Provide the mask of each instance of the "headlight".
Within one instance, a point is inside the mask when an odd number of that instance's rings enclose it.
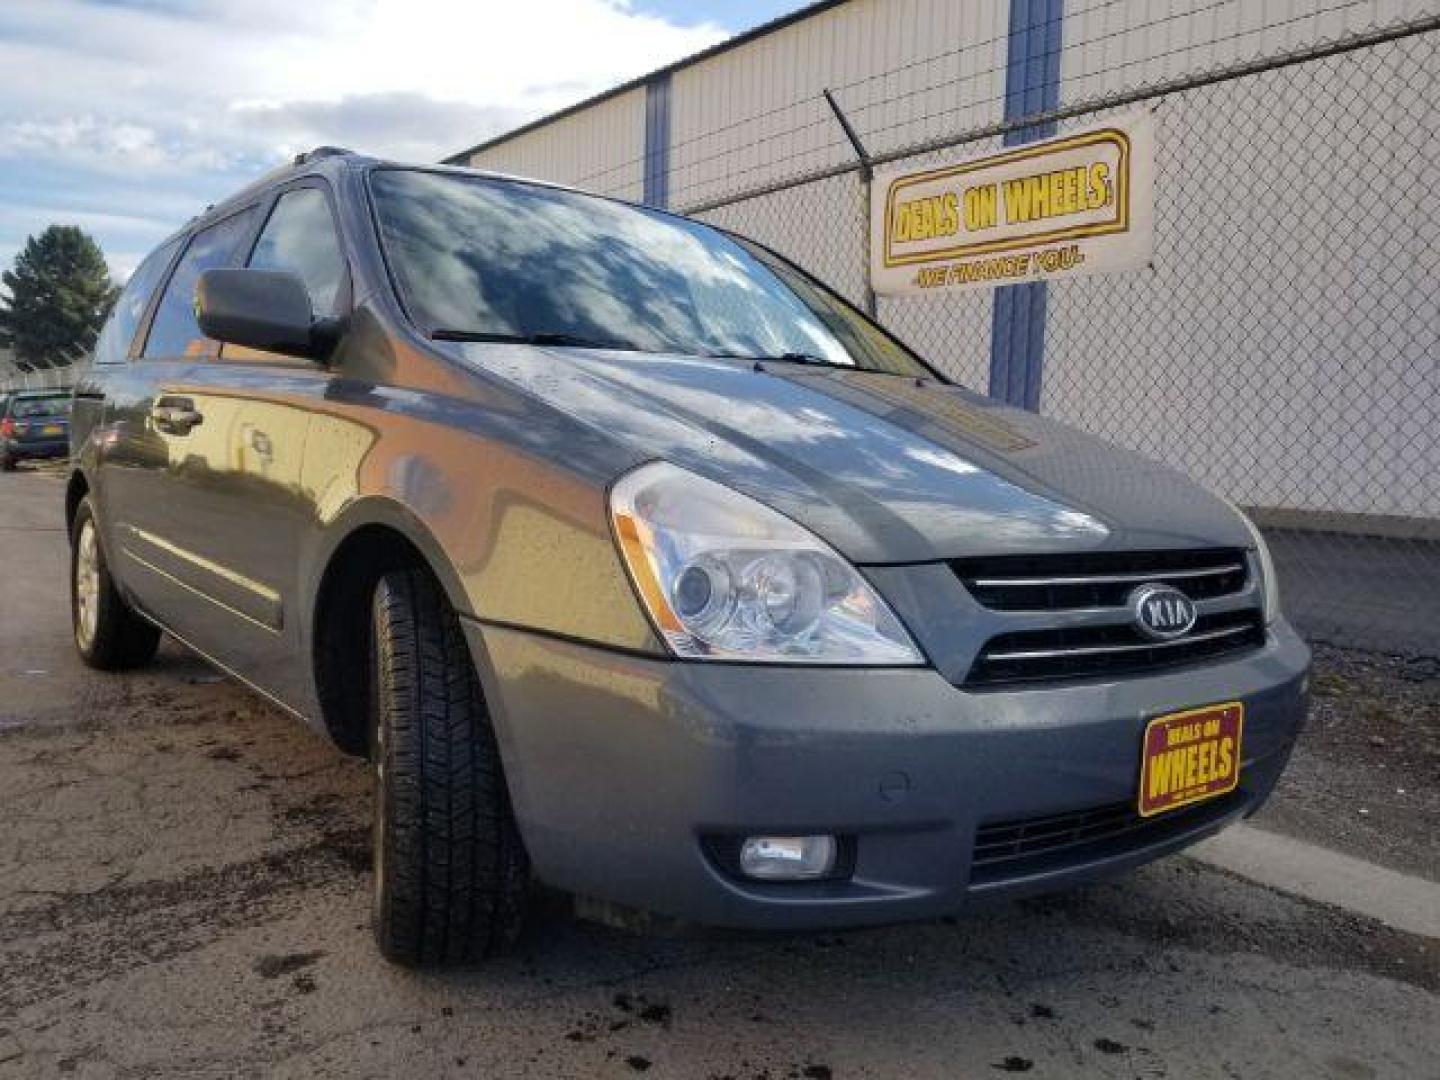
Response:
[[[816,664],[915,665],[925,660],[889,607],[849,563],[818,538],[778,512],[742,494],[666,462],[643,466],[620,480],[611,492],[611,512],[623,559],[650,616],[675,654],[685,658]]]
[[[1240,514],[1251,534],[1257,553],[1262,579],[1264,617],[1267,625],[1272,623],[1280,616],[1280,607],[1278,581],[1268,546],[1260,531],[1250,518],[1237,508],[1236,512]]]

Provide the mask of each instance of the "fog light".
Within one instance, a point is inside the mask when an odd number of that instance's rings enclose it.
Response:
[[[740,850],[740,869],[747,877],[765,880],[805,880],[825,877],[833,870],[836,862],[837,846],[835,838],[830,835],[787,837],[750,837],[745,839]]]

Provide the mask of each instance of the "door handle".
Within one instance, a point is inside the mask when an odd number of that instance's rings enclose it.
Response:
[[[157,430],[169,434],[184,435],[203,422],[203,415],[195,409],[193,401],[187,398],[166,396],[158,399],[150,411],[150,416]]]

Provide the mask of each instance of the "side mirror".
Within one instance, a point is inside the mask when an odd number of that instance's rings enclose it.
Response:
[[[312,303],[302,279],[293,272],[238,268],[213,268],[200,273],[195,293],[196,318],[203,334],[219,341],[302,358],[321,360],[333,341],[326,325],[313,319]]]

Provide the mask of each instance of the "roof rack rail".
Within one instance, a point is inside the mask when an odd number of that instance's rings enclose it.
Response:
[[[297,166],[321,159],[330,157],[351,155],[355,152],[346,148],[327,145],[323,145],[306,152],[299,153],[295,156],[293,164]]]

